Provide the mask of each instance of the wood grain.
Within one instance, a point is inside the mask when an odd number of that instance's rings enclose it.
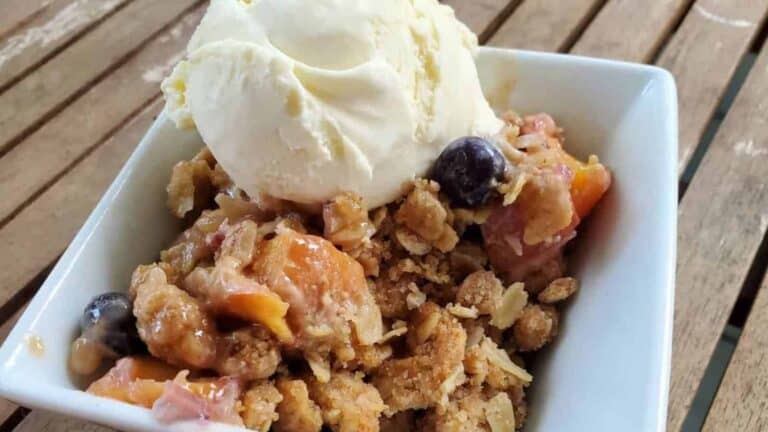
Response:
[[[15,411],[20,407],[12,402],[2,398],[0,398],[0,425],[11,417]]]
[[[0,230],[0,243],[3,247],[0,251],[0,305],[4,304],[62,253],[152,122],[154,116],[162,107],[162,100],[158,99],[148,107],[104,144],[97,149]]]
[[[649,62],[675,24],[684,12],[691,0],[609,0],[586,30],[571,51],[577,54],[640,62]]]
[[[768,49],[764,49],[733,104],[694,177],[681,203],[679,211],[678,260],[671,387],[668,428],[671,432],[679,430],[743,284],[753,258],[768,227],[768,125],[765,115],[768,105]]]
[[[518,3],[518,0],[443,0],[442,3],[448,4],[455,10],[457,17],[469,27],[475,33],[482,37],[490,25],[504,9],[514,3]]]
[[[0,39],[4,37],[7,32],[14,29],[19,25],[25,22],[47,7],[53,0],[4,0],[0,2]]]
[[[39,410],[35,410],[25,417],[23,421],[14,429],[14,432],[117,432],[112,429],[83,421]]]
[[[758,432],[768,430],[768,330],[768,278],[766,278],[757,296],[751,313],[746,323],[726,373],[719,387],[718,391],[703,428],[703,432],[715,432],[729,430],[744,432]]]
[[[24,308],[23,307],[18,311],[0,327],[0,346],[2,344],[23,312]],[[12,402],[0,398],[0,426],[17,410],[18,406]]]
[[[186,44],[205,10],[205,6],[200,6],[187,15],[178,23],[159,35],[134,57],[103,80],[92,87],[85,94],[0,158],[0,217],[0,221],[4,220],[63,172],[82,155],[109,135],[112,130],[132,115],[145,104],[160,93],[159,84],[184,53]]]
[[[749,47],[765,17],[768,0],[699,0],[695,4],[672,39],[664,50],[657,63],[661,67],[667,68],[675,75],[678,87],[680,132],[679,161],[680,171],[684,169],[703,135],[708,122],[712,116],[742,57]]]
[[[28,22],[8,35],[6,39],[0,43],[0,88],[4,88],[12,80],[81,33],[86,28],[127,2],[129,0],[58,0],[49,5],[44,11]]]
[[[587,20],[603,2],[602,0],[570,0],[565,2],[561,0],[527,0],[521,4],[509,18],[490,39],[488,45],[544,51],[561,51],[579,32],[585,24]]]
[[[146,39],[172,21],[198,0],[135,0],[64,51],[0,95],[0,153],[8,149],[13,140],[30,130],[48,115],[65,104],[67,100],[138,48]]]

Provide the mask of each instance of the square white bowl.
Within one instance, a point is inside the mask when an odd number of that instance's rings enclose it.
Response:
[[[565,311],[558,340],[540,356],[535,368],[527,431],[661,431],[665,429],[671,345],[677,214],[677,105],[674,81],[668,71],[648,66],[553,54],[482,48],[477,59],[484,90],[497,110],[512,108],[522,113],[549,112],[566,130],[567,148],[581,157],[594,153],[614,172],[613,187],[582,229],[570,269],[581,281],[581,290]],[[148,410],[86,394],[78,389],[67,370],[67,355],[84,305],[97,293],[126,289],[131,272],[138,264],[152,262],[181,229],[165,208],[165,186],[174,163],[194,154],[202,144],[196,133],[177,131],[163,115],[157,119],[39,291],[0,350],[0,394],[26,406],[51,410],[129,431],[178,430],[201,430],[201,423],[181,423],[169,428],[156,423]],[[28,337],[41,337],[46,353],[38,357],[28,349]],[[225,426],[207,425],[205,430],[234,430]]]

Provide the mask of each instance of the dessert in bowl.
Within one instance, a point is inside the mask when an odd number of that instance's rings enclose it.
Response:
[[[164,84],[170,117],[182,128],[194,127],[207,146],[173,167],[167,189],[170,211],[185,224],[182,234],[125,278],[119,293],[101,293],[88,303],[70,354],[70,368],[88,379],[87,392],[147,408],[164,424],[206,420],[265,430],[318,430],[324,425],[335,430],[371,430],[410,427],[416,430],[509,430],[522,427],[529,412],[525,392],[536,385],[525,361],[556,337],[561,323],[560,305],[575,293],[578,283],[567,271],[562,250],[575,238],[577,229],[611,185],[611,174],[595,157],[575,158],[567,153],[562,131],[546,113],[495,115],[482,96],[477,74],[442,77],[440,67],[410,85],[404,77],[381,83],[380,76],[414,75],[376,43],[369,63],[299,67],[313,59],[291,60],[291,41],[262,40],[254,29],[264,25],[256,10],[268,3],[214,2],[191,44],[189,56]],[[451,65],[473,57],[472,39],[447,8],[430,1],[403,7],[394,24],[416,19],[406,27],[415,33],[425,19],[443,31],[428,32],[414,45],[419,71],[447,56]],[[340,84],[373,94],[368,105],[339,90]],[[461,79],[457,99],[441,78]],[[211,28],[232,31],[220,40],[203,37]],[[463,45],[461,55],[441,52],[451,40]],[[378,37],[408,33],[371,26]],[[401,94],[378,105],[374,97],[387,97],[371,89]],[[317,30],[331,41],[338,26]],[[374,5],[357,11],[362,15],[378,13]],[[105,374],[95,370],[106,363],[113,367]]]
[[[150,408],[161,421],[208,419],[263,430],[316,431],[325,425],[339,431],[380,430],[407,424],[419,430],[511,430],[523,426],[528,410],[524,392],[533,380],[521,355],[541,349],[558,334],[559,305],[577,291],[578,282],[567,275],[562,249],[576,237],[576,229],[611,185],[610,173],[594,155],[582,163],[565,150],[563,132],[548,114],[519,115],[508,111],[499,120],[484,98],[474,62],[475,37],[455,19],[451,10],[433,1],[329,5],[279,1],[250,3],[214,0],[189,44],[188,55],[163,84],[168,112],[180,128],[196,128],[207,146],[191,159],[174,165],[167,189],[170,212],[187,222],[185,231],[153,262],[136,268],[126,293],[100,294],[86,308],[80,335],[73,344],[70,365],[83,376],[94,373],[105,357],[117,360],[114,368],[88,386],[87,392]],[[301,7],[316,27],[291,21]],[[332,53],[329,48],[345,44],[348,52]]]

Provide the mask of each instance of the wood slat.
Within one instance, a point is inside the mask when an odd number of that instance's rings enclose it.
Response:
[[[668,430],[678,431],[691,405],[692,400],[742,286],[750,266],[768,226],[768,122],[764,119],[768,105],[768,49],[764,49],[718,132],[682,200],[679,211],[678,259],[672,370]]]
[[[14,430],[14,432],[116,432],[114,430],[94,424],[52,413],[36,410],[27,415],[24,419]]]
[[[199,0],[135,0],[70,47],[0,95],[0,153],[8,149],[13,140],[32,128],[71,97],[139,47],[146,39],[172,21]]]
[[[200,5],[178,23],[159,35],[135,56],[99,83],[36,131],[0,158],[0,217],[1,222],[58,176],[87,151],[102,141],[118,125],[159,94],[159,83],[182,56],[187,42],[205,10],[205,5]]]
[[[768,333],[765,329],[768,325],[768,278],[766,278],[758,294],[726,373],[719,387],[717,395],[710,410],[703,429],[704,432],[715,432],[729,430],[744,432],[758,432],[768,430]]]
[[[143,135],[162,106],[162,101],[158,99],[122,129],[69,172],[0,230],[0,242],[3,246],[0,252],[0,304],[4,304],[61,254]]]
[[[609,0],[586,30],[571,51],[576,54],[642,62],[649,62],[692,0]]]
[[[676,76],[679,96],[680,146],[680,171],[684,169],[704,133],[708,122],[712,116],[741,59],[756,35],[768,7],[768,0],[698,0],[693,7],[659,58],[658,65],[668,69]]]
[[[78,35],[89,26],[125,3],[130,0],[58,0],[49,5],[43,12],[16,30],[0,43],[0,89],[5,87],[12,80]]]
[[[497,46],[546,51],[561,51],[576,37],[587,21],[602,4],[604,0],[570,0],[565,2],[561,0],[527,0],[520,5],[510,17],[489,40],[488,44]]]
[[[18,406],[12,402],[0,398],[0,426],[17,410]],[[8,335],[22,313],[24,308],[23,308],[18,311],[0,327],[0,346],[2,344]]]
[[[19,406],[10,401],[0,398],[0,425],[11,417],[15,411],[19,408]]]
[[[4,0],[0,2],[0,39],[8,32],[16,28],[17,26],[30,19],[42,10],[43,10],[54,0]]]
[[[482,39],[483,34],[489,26],[505,8],[518,2],[518,0],[443,0],[442,2],[453,7],[458,18],[463,22]]]

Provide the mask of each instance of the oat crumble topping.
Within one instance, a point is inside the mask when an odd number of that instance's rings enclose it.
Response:
[[[575,227],[599,198],[573,188],[585,181],[582,170],[599,166],[595,158],[582,165],[563,151],[563,131],[545,114],[522,117],[510,111],[499,147],[509,163],[503,181],[496,186],[497,198],[478,208],[454,207],[434,179],[415,179],[403,197],[385,206],[369,210],[359,195],[343,193],[319,207],[307,207],[267,197],[250,197],[237,188],[207,149],[174,167],[167,190],[170,213],[189,222],[176,241],[160,253],[158,262],[137,267],[128,287],[136,328],[151,356],[127,356],[87,391],[155,409],[182,401],[204,412],[206,419],[228,422],[263,431],[318,432],[325,426],[334,431],[511,431],[523,427],[529,410],[524,392],[535,381],[525,368],[526,353],[542,349],[556,337],[560,323],[558,305],[576,293],[578,280],[567,276],[561,247],[575,235]]]

